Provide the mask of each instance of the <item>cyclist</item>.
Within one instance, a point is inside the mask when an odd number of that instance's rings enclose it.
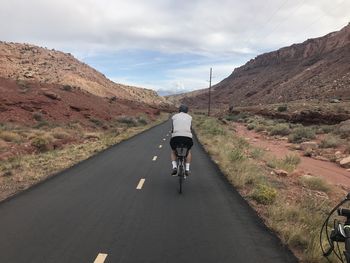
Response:
[[[188,113],[188,107],[185,105],[181,105],[179,108],[179,113],[175,114],[172,118],[172,137],[170,141],[170,145],[172,149],[171,155],[172,167],[172,175],[177,175],[177,168],[176,155],[175,151],[177,146],[183,144],[188,150],[186,158],[185,167],[185,175],[188,176],[190,175],[190,164],[192,159],[192,155],[190,150],[193,145],[192,134],[191,129],[192,131],[192,117]]]

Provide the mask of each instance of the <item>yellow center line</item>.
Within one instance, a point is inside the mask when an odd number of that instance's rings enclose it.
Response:
[[[159,148],[162,148],[162,145],[159,145]]]
[[[152,160],[152,161],[156,161],[157,160],[157,156],[154,156]]]
[[[143,185],[145,181],[145,180],[143,177],[139,182],[136,189],[138,190],[142,189]]]
[[[108,255],[108,254],[99,253],[94,262],[95,263],[103,263]]]

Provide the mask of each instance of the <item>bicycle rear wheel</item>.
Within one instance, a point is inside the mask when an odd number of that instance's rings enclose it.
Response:
[[[184,170],[181,164],[179,167],[179,175],[178,173],[179,177],[179,193],[182,194],[183,190],[184,173]]]

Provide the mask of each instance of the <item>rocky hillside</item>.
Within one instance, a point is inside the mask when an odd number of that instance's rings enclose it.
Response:
[[[276,51],[260,55],[250,61],[241,67],[235,69],[231,75],[213,87],[212,99],[214,107],[221,108],[228,108],[229,105],[238,106],[242,106],[294,101],[315,99],[326,100],[336,97],[345,100],[350,99],[350,24],[339,31],[328,34],[322,37],[308,40],[302,43],[282,48]],[[193,94],[181,100],[191,105],[198,107],[205,107],[207,102],[207,89],[201,91],[199,95],[193,96]]]
[[[115,83],[106,78],[104,75],[87,65],[74,58],[71,54],[67,54],[62,52],[39,47],[33,45],[12,43],[0,42],[0,77],[10,79],[19,79],[37,81],[41,83],[67,85],[85,90],[95,95],[102,97],[112,97],[116,96],[117,98],[158,105],[164,103],[164,99],[158,96],[155,92],[151,90],[133,87]]]

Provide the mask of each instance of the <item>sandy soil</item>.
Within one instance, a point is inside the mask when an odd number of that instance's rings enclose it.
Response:
[[[340,167],[336,164],[329,161],[318,160],[308,157],[302,156],[300,152],[289,149],[290,144],[286,141],[279,140],[275,140],[272,138],[249,130],[242,124],[236,122],[235,126],[237,134],[242,137],[248,140],[254,146],[262,148],[274,155],[278,158],[282,158],[287,155],[293,153],[300,153],[301,162],[297,168],[299,173],[310,174],[322,177],[332,184],[337,185],[342,185],[350,188],[350,172]]]

